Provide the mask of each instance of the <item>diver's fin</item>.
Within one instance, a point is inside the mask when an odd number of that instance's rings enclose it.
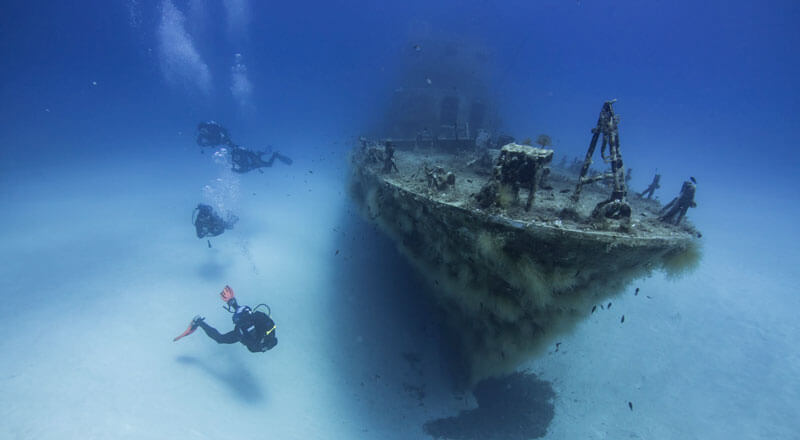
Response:
[[[191,334],[195,331],[197,327],[193,327],[190,323],[190,326],[181,334],[173,339],[174,342],[177,341],[182,338]]]
[[[185,331],[181,334],[173,339],[173,342],[177,341],[182,338],[191,334],[196,330],[199,325],[199,321],[201,321],[204,319],[198,315],[194,317]]]
[[[221,299],[227,304],[230,300],[235,298],[235,295],[233,290],[230,286],[226,285],[223,290],[220,294]]]
[[[292,165],[293,161],[292,159],[286,156],[276,152],[275,155],[275,157],[285,164],[288,165]]]

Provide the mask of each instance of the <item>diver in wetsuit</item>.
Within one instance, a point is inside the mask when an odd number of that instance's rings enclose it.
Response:
[[[226,128],[214,121],[209,121],[205,122],[201,122],[198,127],[197,143],[202,147],[215,147],[223,145],[228,146],[235,146],[231,140]]]
[[[265,306],[269,310],[268,306],[260,304],[253,309],[247,306],[239,306],[234,296],[234,292],[228,285],[220,294],[222,300],[226,302],[226,309],[233,314],[232,318],[235,328],[229,332],[222,334],[213,327],[205,323],[204,318],[199,316],[195,316],[186,331],[174,339],[174,342],[194,332],[198,327],[202,328],[207,335],[218,343],[223,344],[231,344],[240,342],[247,347],[249,351],[255,353],[268,351],[277,345],[276,326],[274,322],[268,314],[257,310],[261,305]]]
[[[203,147],[215,147],[224,146],[230,148],[231,158],[231,170],[238,173],[244,173],[265,167],[271,167],[276,159],[287,165],[291,165],[293,162],[291,158],[274,151],[268,161],[261,159],[268,152],[262,152],[254,151],[241,147],[233,142],[230,137],[227,129],[214,121],[208,121],[198,124],[197,144]]]
[[[269,160],[265,161],[261,158],[267,152],[256,152],[239,147],[235,145],[231,147],[231,155],[232,171],[239,173],[243,173],[264,167],[271,167],[276,158],[287,165],[292,165],[292,160],[288,157],[277,152],[273,152]]]
[[[207,236],[211,237],[215,237],[221,234],[227,229],[232,229],[234,224],[238,221],[238,217],[229,214],[226,221],[218,214],[214,210],[211,206],[203,204],[198,204],[193,213],[193,223],[196,229],[197,238],[203,238]]]

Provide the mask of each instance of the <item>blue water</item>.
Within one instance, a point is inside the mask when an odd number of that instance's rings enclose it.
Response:
[[[670,199],[690,175],[698,180],[697,206],[687,216],[704,233],[704,257],[698,270],[675,281],[658,274],[637,283],[641,295],[624,294],[613,306],[627,317],[623,327],[615,314],[594,314],[563,340],[560,349],[521,365],[553,385],[555,414],[544,439],[667,438],[800,438],[800,385],[798,268],[799,264],[796,128],[800,127],[800,4],[792,1],[708,1],[372,2],[138,1],[37,2],[5,1],[0,9],[0,288],[0,439],[167,438],[429,438],[422,424],[475,407],[473,395],[453,393],[446,338],[427,285],[381,233],[358,215],[346,192],[347,153],[359,135],[373,132],[394,90],[420,84],[401,75],[420,43],[423,55],[437,41],[482,48],[485,57],[475,64],[498,103],[503,132],[522,138],[550,133],[558,155],[584,155],[602,101],[616,97],[625,165],[633,169],[632,188],[643,190],[656,170],[662,174],[660,199]],[[172,340],[196,313],[223,330],[230,322],[216,295],[227,283],[248,303],[269,302],[278,327],[279,345],[267,354],[251,354],[239,346],[218,346],[199,332],[175,344]],[[211,119],[223,122],[238,145],[287,153],[295,162],[237,176],[195,144],[196,123]],[[241,219],[234,229],[208,242],[196,238],[189,217],[197,202],[221,203]]]

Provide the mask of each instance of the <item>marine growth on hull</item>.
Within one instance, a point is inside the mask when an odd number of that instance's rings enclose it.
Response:
[[[651,197],[654,186],[641,194],[628,194],[618,135],[618,120],[611,101],[604,103],[584,161],[553,163],[553,150],[547,148],[550,139],[538,138],[539,147],[517,143],[508,138],[493,142],[489,139],[416,138],[412,140],[370,141],[364,138],[352,154],[351,193],[365,216],[395,240],[400,250],[430,282],[437,301],[460,340],[464,363],[470,382],[509,371],[553,342],[555,337],[592,313],[592,307],[621,292],[629,283],[659,269],[675,275],[698,264],[700,233],[685,219],[686,210],[694,205],[695,179],[685,182],[680,194],[665,207]],[[590,167],[599,141],[600,154],[612,170],[600,173]]]

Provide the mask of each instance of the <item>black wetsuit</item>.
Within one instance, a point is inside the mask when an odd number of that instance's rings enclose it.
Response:
[[[197,143],[202,147],[214,147],[222,145],[227,145],[229,146],[234,145],[230,139],[227,129],[212,120],[207,122],[203,122],[198,125],[198,130]]]
[[[231,148],[231,160],[232,166],[231,170],[238,173],[244,173],[264,167],[271,167],[276,159],[290,166],[293,161],[288,157],[277,152],[273,152],[269,159],[265,162],[262,158],[267,152],[255,152],[234,145]]]
[[[262,312],[258,311],[250,313],[249,309],[240,313],[234,329],[227,333],[221,334],[215,329],[201,320],[198,324],[210,338],[221,344],[232,344],[237,342],[241,342],[252,352],[262,352],[272,349],[277,343],[276,333],[274,321],[269,316]]]
[[[227,223],[217,214],[216,214],[211,206],[199,203],[193,214],[193,223],[196,228],[196,234],[199,239],[207,236],[215,237],[221,234],[232,225]]]

